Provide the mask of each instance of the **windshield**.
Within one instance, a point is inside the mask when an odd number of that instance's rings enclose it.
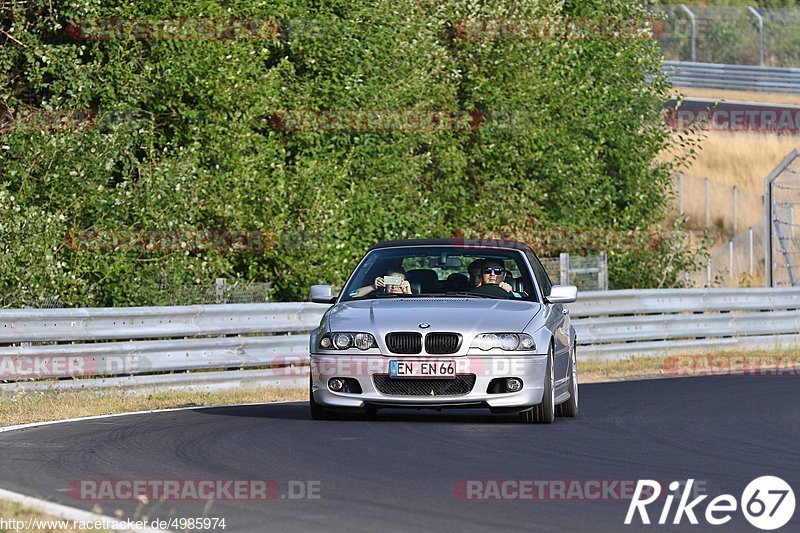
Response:
[[[408,297],[450,297],[454,296],[537,301],[536,292],[523,255],[520,251],[489,248],[466,250],[462,247],[431,246],[376,249],[371,251],[353,273],[342,294],[342,301],[379,298]]]

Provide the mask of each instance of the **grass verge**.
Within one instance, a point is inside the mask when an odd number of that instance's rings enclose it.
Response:
[[[800,375],[800,353],[796,350],[780,350],[778,351],[757,351],[745,353],[727,352],[656,357],[633,357],[620,361],[583,361],[578,364],[580,382],[584,383],[668,377],[692,377],[712,375]]]
[[[173,390],[148,394],[133,394],[124,390],[35,392],[29,391],[9,393],[0,397],[0,426],[4,426],[96,415],[174,408],[246,403],[254,403],[305,400],[308,394],[307,388],[293,388],[262,387],[226,391],[200,392]]]
[[[25,531],[34,531],[42,533],[60,532],[65,533],[85,533],[86,529],[80,527],[81,523],[74,524],[72,520],[61,519],[27,507],[21,504],[5,500],[0,500],[0,517],[5,521],[2,527],[0,527],[0,532]],[[104,530],[91,529],[94,531],[102,533]],[[69,527],[62,528],[62,524]]]

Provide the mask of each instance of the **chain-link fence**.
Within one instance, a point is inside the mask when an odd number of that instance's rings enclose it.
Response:
[[[715,227],[729,236],[734,236],[763,221],[763,195],[709,178],[678,173],[673,181],[676,194],[675,201],[678,213],[687,219],[691,228],[708,228]]]
[[[705,268],[686,275],[688,284],[695,287],[750,287],[763,286],[765,282],[764,253],[764,225],[762,221],[738,233],[723,243],[709,250],[709,256]]]
[[[185,285],[177,287],[162,285],[153,292],[149,292],[154,300],[150,305],[192,305],[215,304],[253,303],[263,303],[271,301],[270,293],[272,286],[272,282],[258,282],[238,280],[231,282],[223,278],[218,278],[214,284],[207,284]],[[48,297],[36,297],[28,298],[21,308],[31,308],[42,309],[67,307],[58,295]]]
[[[689,6],[672,4],[653,8],[655,18],[664,17],[655,24],[654,33],[667,60],[783,67],[800,66],[800,9],[781,9],[746,7],[711,7]]]
[[[768,229],[765,233],[767,240],[766,247],[767,286],[800,286],[800,152],[793,150],[765,180],[765,196],[766,202],[765,215],[769,223]]]
[[[270,301],[270,290],[272,286],[272,282],[254,282],[238,281],[231,283],[223,278],[218,278],[214,284],[182,286],[177,292],[171,292],[169,305],[222,304],[245,303],[262,303]]]
[[[608,290],[608,278],[607,257],[605,251],[597,255],[585,256],[572,256],[567,253],[562,253],[558,258],[544,258],[540,259],[551,280],[555,284],[567,284],[576,285],[579,290],[587,291],[602,290]]]

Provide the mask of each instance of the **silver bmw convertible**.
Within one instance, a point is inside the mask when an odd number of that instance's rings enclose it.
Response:
[[[325,313],[318,328],[310,336],[311,371],[310,384],[310,408],[313,419],[334,419],[347,412],[373,417],[382,408],[487,408],[494,413],[518,413],[522,422],[551,423],[556,416],[575,417],[578,410],[578,383],[576,363],[576,336],[565,304],[576,301],[577,287],[553,285],[534,251],[523,243],[508,241],[474,241],[459,239],[385,241],[370,248],[337,296],[328,285],[311,286],[311,301],[333,304]]]

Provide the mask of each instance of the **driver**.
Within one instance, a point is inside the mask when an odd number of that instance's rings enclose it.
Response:
[[[481,271],[481,284],[497,285],[508,292],[511,292],[511,286],[504,281],[506,272],[505,268],[500,260],[489,259],[484,262]]]
[[[494,259],[486,259],[481,263],[479,284],[472,292],[503,298],[519,297],[513,291],[509,284],[504,282],[505,276],[505,268],[502,261]]]

